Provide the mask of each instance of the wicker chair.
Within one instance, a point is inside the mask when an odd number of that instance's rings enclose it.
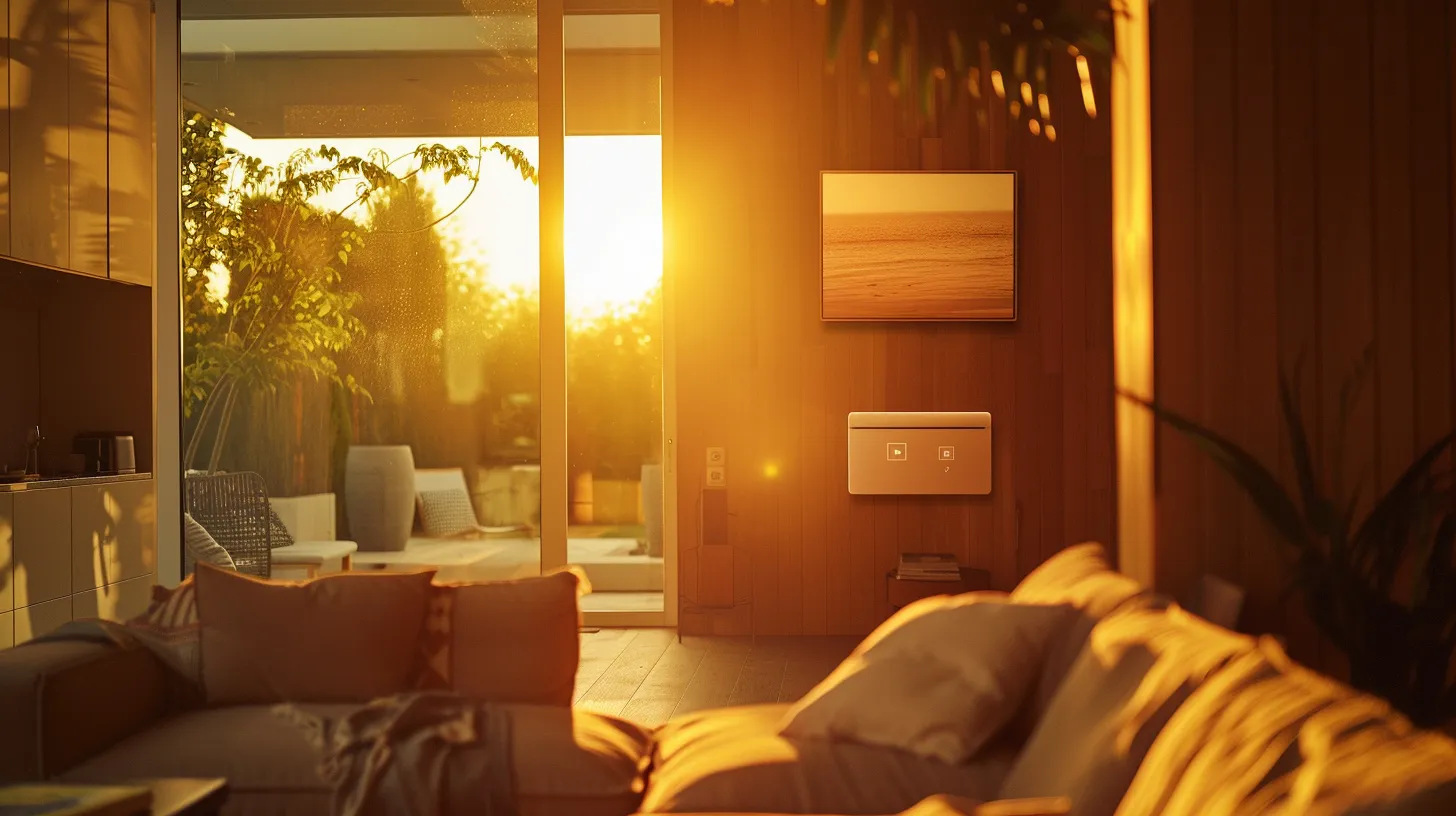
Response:
[[[189,475],[186,479],[186,498],[187,510],[233,558],[239,572],[270,578],[272,541],[270,508],[266,485],[261,475],[250,471],[217,474]],[[193,559],[184,551],[184,574],[192,574]]]

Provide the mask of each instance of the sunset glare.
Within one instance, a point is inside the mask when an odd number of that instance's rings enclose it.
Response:
[[[662,273],[661,136],[654,135],[576,136],[566,137],[565,224],[566,301],[569,314],[577,320],[629,307],[660,284]],[[472,195],[468,178],[445,183],[437,175],[421,175],[424,188],[434,195],[440,216],[465,200],[459,210],[435,228],[458,251],[457,260],[472,264],[492,287],[535,294],[539,285],[538,188],[523,179],[502,156],[492,153],[481,164],[479,186]],[[235,129],[228,131],[227,144],[272,166],[283,164],[294,151],[327,143],[347,155],[367,155],[370,150],[382,150],[393,159],[407,154],[421,144],[437,143],[474,150],[497,139],[366,138],[362,139],[253,139]],[[319,204],[335,209],[345,207],[356,195],[351,183],[319,198]],[[538,161],[537,138],[499,139],[523,151],[534,165]],[[349,216],[367,220],[367,213],[356,207]],[[392,168],[398,174],[408,169],[403,160]]]

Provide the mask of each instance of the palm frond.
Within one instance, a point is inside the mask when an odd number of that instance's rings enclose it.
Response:
[[[1181,433],[1212,457],[1214,461],[1240,485],[1266,520],[1274,527],[1284,541],[1300,549],[1306,549],[1310,544],[1306,526],[1296,503],[1287,493],[1275,475],[1254,456],[1232,441],[1178,413],[1124,390],[1120,396],[1144,407],[1162,421]]]

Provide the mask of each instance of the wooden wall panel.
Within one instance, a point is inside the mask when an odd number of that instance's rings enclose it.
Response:
[[[994,110],[983,132],[967,106],[924,126],[882,81],[869,81],[849,47],[826,69],[823,8],[807,2],[742,3],[729,7],[677,0],[674,7],[674,187],[667,192],[675,226],[667,258],[677,285],[678,487],[684,510],[679,535],[684,632],[862,635],[886,616],[885,577],[903,551],[953,551],[966,565],[991,571],[994,587],[1007,588],[1053,552],[1084,539],[1110,541],[1115,523],[1112,446],[1110,138],[1107,119],[1085,119],[1070,57],[1055,64],[1058,140],[1049,144]],[[825,169],[1008,169],[1020,171],[1020,320],[1014,324],[826,324],[819,319],[818,175]],[[854,497],[847,495],[846,418],[854,410],[990,410],[994,415],[993,493],[986,497]],[[733,596],[750,603],[731,611],[694,611],[696,589],[703,581],[697,506],[703,484],[705,447],[727,448],[729,539],[738,549]]]
[[[1270,463],[1293,485],[1288,440],[1278,406],[1278,372],[1302,361],[1304,375],[1298,397],[1312,437],[1328,455],[1339,436],[1339,405],[1345,380],[1367,348],[1372,350],[1372,372],[1349,413],[1340,479],[1347,489],[1359,483],[1367,509],[1374,489],[1388,486],[1418,450],[1451,427],[1453,386],[1452,148],[1453,75],[1449,4],[1431,0],[1162,0],[1154,8],[1153,124],[1157,394],[1167,405],[1214,426]],[[1299,608],[1278,602],[1287,581],[1275,540],[1230,480],[1168,431],[1159,432],[1157,582],[1164,591],[1183,594],[1205,573],[1216,574],[1249,590],[1245,629],[1285,634],[1299,657],[1337,671],[1340,665]]]

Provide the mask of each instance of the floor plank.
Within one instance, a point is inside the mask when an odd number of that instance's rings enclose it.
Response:
[[[752,647],[751,639],[746,637],[712,637],[702,639],[710,642],[707,653],[686,688],[673,713],[674,717],[706,709],[727,706]]]
[[[604,629],[581,635],[581,662],[576,685],[576,702],[580,708],[623,717],[646,726],[656,726],[676,716],[716,707],[796,701],[830,674],[858,643],[858,638],[838,636],[788,637],[732,637],[688,636],[679,640],[671,629]]]
[[[758,639],[744,664],[728,702],[730,706],[748,705],[778,702],[778,695],[783,679],[786,662],[786,651],[782,644],[783,638],[765,638]]]
[[[579,702],[583,696],[601,677],[606,670],[621,654],[637,634],[637,630],[621,629],[604,629],[580,635],[580,656],[575,688],[574,701]]]
[[[670,718],[709,650],[710,645],[705,638],[690,637],[672,642],[623,710],[622,716],[646,727],[659,725]]]
[[[675,632],[665,629],[642,629],[635,632],[631,641],[611,663],[596,682],[577,701],[578,707],[619,717],[652,670],[675,639]]]

